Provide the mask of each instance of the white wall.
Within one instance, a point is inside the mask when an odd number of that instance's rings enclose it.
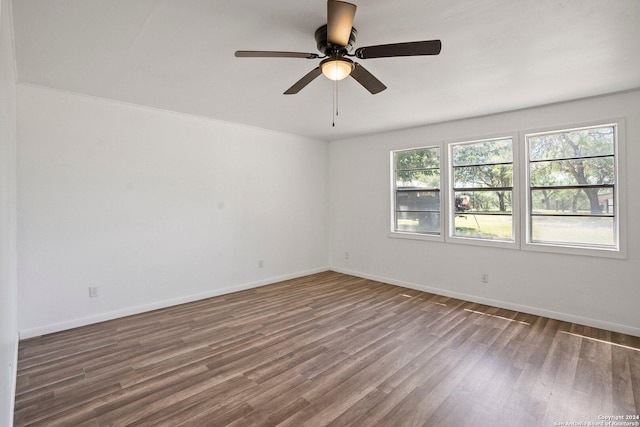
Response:
[[[22,338],[37,335],[136,312],[277,281],[327,269],[328,142],[27,86],[18,84],[18,239],[19,325]],[[88,286],[99,286],[99,298],[89,298]]]
[[[16,111],[15,62],[13,47],[10,2],[0,0],[0,426],[12,426],[18,340],[17,309],[16,246],[16,148],[15,123]]]
[[[631,92],[495,115],[352,139],[331,142],[329,152],[330,176],[330,260],[332,269],[469,300],[633,334],[640,335],[640,285],[640,196],[640,97],[640,90]],[[390,150],[416,147],[453,139],[465,140],[507,132],[557,125],[561,126],[626,116],[626,159],[627,169],[628,259],[623,260],[529,252],[520,250],[489,248],[450,243],[409,240],[389,237],[390,221]],[[485,285],[480,283],[481,272],[489,272],[490,282]],[[345,252],[349,252],[349,259],[345,259]]]

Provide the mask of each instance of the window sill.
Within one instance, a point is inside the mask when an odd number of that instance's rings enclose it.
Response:
[[[393,231],[389,233],[388,237],[393,238],[428,241],[441,242],[445,241],[442,235],[424,234],[420,233],[404,232]]]
[[[523,245],[523,250],[536,252],[562,254],[568,255],[587,256],[604,258],[623,259],[627,259],[626,251],[618,248],[607,248],[587,247],[563,245],[558,245],[547,243],[527,243]]]
[[[446,242],[451,243],[468,245],[488,247],[498,248],[513,249],[519,249],[518,243],[514,241],[504,240],[496,240],[477,238],[469,237],[449,236],[446,238]]]

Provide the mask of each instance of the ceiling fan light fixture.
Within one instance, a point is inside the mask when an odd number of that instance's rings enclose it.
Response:
[[[330,58],[321,62],[320,67],[323,74],[330,80],[335,81],[342,80],[351,74],[355,66],[352,60],[344,58]]]

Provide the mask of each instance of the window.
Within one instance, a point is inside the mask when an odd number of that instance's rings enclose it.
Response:
[[[440,162],[440,147],[425,147],[414,149],[392,152],[393,172],[393,203],[394,209],[392,231],[404,233],[413,233],[436,236],[441,236],[441,202],[440,189],[441,185]]]
[[[513,144],[513,137],[493,139],[450,144],[450,230],[449,235],[453,237],[489,241],[515,242],[513,214],[514,195]]]
[[[617,158],[617,123],[597,126],[529,134],[525,136],[528,156],[527,244],[596,249],[618,249],[618,223]]]
[[[452,141],[432,146],[391,152],[391,236],[545,252],[617,258],[626,258],[626,209],[624,173],[624,118],[611,121],[553,128],[507,133],[494,137],[464,141]],[[441,173],[442,162],[448,166],[446,174]],[[442,187],[447,188],[446,197],[441,194]]]

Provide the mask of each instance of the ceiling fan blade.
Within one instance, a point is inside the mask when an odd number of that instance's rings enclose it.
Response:
[[[296,94],[305,87],[322,73],[319,66],[308,73],[288,89],[284,93],[285,95]]]
[[[355,52],[355,56],[361,59],[365,59],[387,57],[410,56],[429,55],[438,55],[441,50],[441,40],[430,40],[428,41],[421,41],[400,43],[380,45],[371,46],[358,48]]]
[[[386,89],[387,87],[368,71],[364,67],[357,63],[354,63],[355,67],[351,73],[351,76],[366,89],[372,94],[376,94]]]
[[[235,57],[273,57],[294,58],[315,59],[319,57],[319,55],[314,53],[288,52],[270,51],[235,51]]]
[[[334,0],[328,0],[327,23],[327,41],[333,45],[344,47],[349,43],[354,18],[356,10],[356,5],[350,3]]]

